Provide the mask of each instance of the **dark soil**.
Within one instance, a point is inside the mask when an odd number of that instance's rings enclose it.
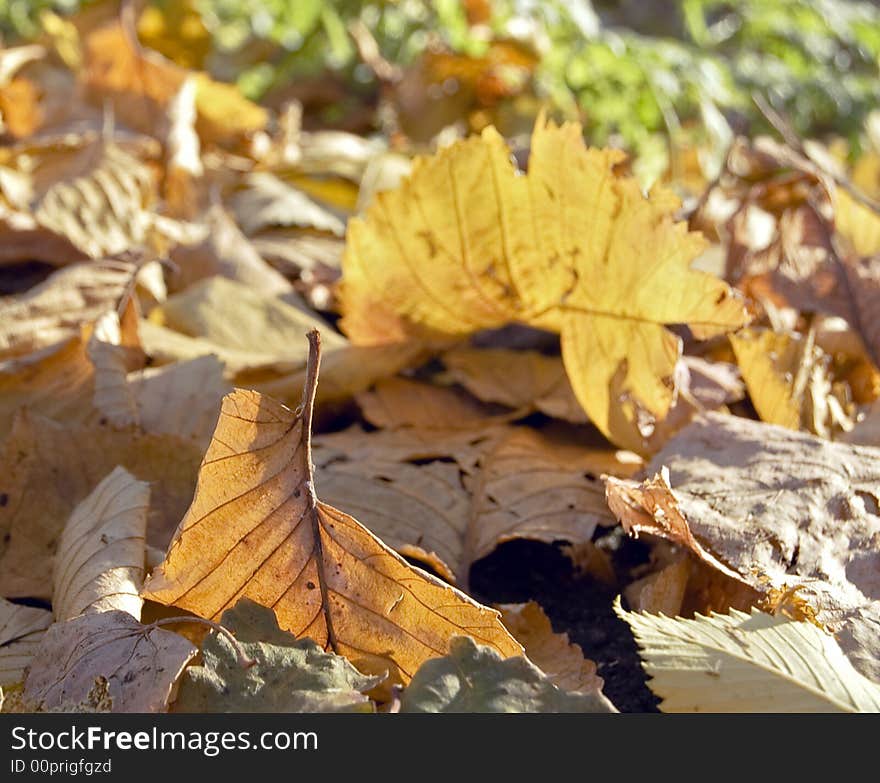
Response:
[[[598,674],[604,679],[603,692],[621,712],[657,712],[658,700],[647,686],[636,644],[628,625],[614,614],[612,603],[618,592],[589,577],[576,573],[570,560],[557,547],[531,541],[512,541],[497,548],[491,555],[476,563],[471,570],[471,589],[476,599],[488,604],[525,602],[532,599],[538,602],[549,617],[555,632],[567,632],[571,641],[581,646],[585,657],[597,663]],[[615,567],[625,571],[646,558],[646,547],[640,542],[623,537],[609,546]]]

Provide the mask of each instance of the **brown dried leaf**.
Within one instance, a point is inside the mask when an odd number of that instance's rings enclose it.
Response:
[[[116,467],[74,510],[62,532],[56,556],[52,606],[56,621],[62,622],[87,612],[124,611],[139,620],[143,601],[139,595],[144,576],[145,538],[150,492],[149,484],[137,480],[122,467]]]
[[[146,539],[150,545],[164,548],[190,501],[202,452],[190,442],[171,435],[153,435],[103,426],[65,426],[24,411],[18,417],[0,455],[0,494],[6,501],[0,505],[0,531],[8,537],[4,546],[0,545],[0,595],[51,599],[53,558],[63,528],[73,510],[115,466],[122,465],[140,480],[151,482],[153,492]]]
[[[97,677],[106,679],[113,712],[128,713],[162,712],[167,709],[175,682],[187,664],[198,653],[197,648],[181,635],[152,626],[144,626],[126,612],[116,610],[82,615],[62,623],[54,623],[43,637],[25,680],[23,701],[38,710],[63,709],[88,701]]]
[[[582,650],[579,645],[570,642],[567,633],[554,633],[549,619],[538,603],[531,601],[523,604],[509,604],[500,606],[504,624],[524,647],[526,656],[546,674],[556,686],[564,690],[586,693],[593,692],[600,693],[605,682],[598,675],[595,663],[584,658]]]
[[[468,634],[509,657],[522,651],[499,622],[497,614],[436,579],[412,567],[348,515],[318,501],[314,493],[310,446],[312,413],[318,368],[318,332],[312,332],[311,370],[299,415],[257,392],[237,391],[225,398],[215,436],[203,462],[194,501],[180,525],[164,564],[150,575],[143,592],[145,597],[214,619],[243,596],[275,609],[281,628],[315,639],[321,645],[349,658],[364,671],[391,670],[392,679],[407,682],[423,660],[446,652],[454,635]]]
[[[699,418],[668,443],[650,464],[649,471],[668,466],[669,482],[657,477],[640,486],[608,479],[608,504],[628,530],[659,535],[682,544],[715,571],[731,572],[761,595],[798,588],[820,622],[839,631],[839,640],[855,666],[867,676],[880,680],[880,554],[880,495],[878,491],[880,450],[834,443],[776,426],[718,414],[708,414]]]
[[[440,430],[469,429],[496,425],[509,419],[511,414],[484,404],[457,389],[440,387],[430,384],[398,377],[381,380],[372,390],[357,395],[356,399],[367,421],[377,427],[388,429],[411,427],[427,430]]]
[[[515,409],[534,409],[554,417],[577,423],[585,423],[589,419],[572,391],[561,357],[546,356],[535,351],[518,351],[503,349],[475,349],[459,348],[443,355],[443,362],[449,369],[452,378],[481,400],[503,404]]]
[[[23,679],[25,670],[30,663],[46,630],[52,624],[52,613],[44,609],[19,605],[0,598],[0,687],[20,683]]]

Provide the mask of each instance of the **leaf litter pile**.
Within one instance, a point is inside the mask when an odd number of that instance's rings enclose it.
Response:
[[[735,140],[718,178],[683,203],[669,182],[644,191],[621,151],[587,147],[579,125],[538,117],[526,148],[514,150],[495,129],[414,155],[393,151],[384,140],[302,128],[296,105],[276,114],[142,47],[121,20],[59,27],[47,42],[0,52],[0,285],[0,676],[4,711],[241,712],[518,712],[721,711],[878,711],[880,702],[880,156],[867,154],[851,172],[826,148],[791,137]]]

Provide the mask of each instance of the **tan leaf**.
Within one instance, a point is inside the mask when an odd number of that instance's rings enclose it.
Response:
[[[172,214],[185,218],[191,219],[198,213],[202,196],[198,186],[199,181],[204,175],[204,166],[202,162],[200,141],[195,129],[196,115],[196,80],[190,76],[184,80],[176,95],[171,99],[168,108],[169,129],[167,135],[168,159],[165,172],[164,189],[165,200]]]
[[[176,681],[186,665],[198,653],[197,648],[181,635],[153,626],[143,626],[127,612],[114,610],[86,614],[64,622],[53,624],[42,638],[25,681],[23,696],[25,703],[41,710],[62,709],[86,702],[97,678],[102,677],[107,680],[112,712],[133,713],[161,712],[166,710]]]
[[[22,682],[24,675],[24,671],[30,663],[43,635],[52,622],[52,613],[44,609],[19,605],[0,598],[0,687]]]
[[[395,680],[407,682],[422,661],[446,652],[454,635],[468,634],[509,657],[522,651],[499,622],[497,613],[476,603],[444,583],[412,567],[349,516],[315,499],[310,448],[312,411],[318,368],[318,332],[312,332],[311,372],[299,414],[258,393],[237,391],[226,397],[212,443],[204,459],[195,496],[161,568],[151,574],[144,588],[145,598],[183,608],[213,619],[243,596],[275,609],[280,626],[296,635],[311,637],[324,647],[345,655],[363,670],[391,670]]]
[[[127,375],[129,354],[124,345],[120,320],[115,310],[102,315],[95,323],[93,332],[87,344],[87,353],[94,367],[94,390],[93,405],[113,426],[120,427],[136,426],[140,423],[137,403],[127,381]]]
[[[140,480],[151,482],[153,492],[147,531],[148,544],[164,548],[190,501],[202,452],[193,443],[171,435],[151,435],[99,425],[77,427],[62,425],[24,411],[18,417],[0,455],[0,494],[6,501],[0,505],[0,531],[8,538],[0,553],[0,595],[51,599],[53,558],[63,528],[73,510],[115,466],[122,465]]]
[[[341,236],[345,234],[345,224],[336,214],[314,200],[306,193],[268,172],[256,172],[244,178],[244,188],[234,196],[231,206],[237,221],[246,234],[253,234],[268,227],[277,226],[296,226],[302,228],[311,228]]]
[[[772,590],[789,595],[796,588],[803,600],[797,613],[833,628],[855,667],[871,678],[880,680],[880,632],[880,567],[877,543],[880,538],[878,449],[833,443],[807,434],[735,417],[706,413],[669,442],[650,464],[648,471],[668,467],[669,482],[659,477],[638,486],[608,478],[609,505],[627,530],[657,534],[684,546],[716,571],[731,571],[760,595],[769,596]]]
[[[437,429],[442,430],[465,429],[502,423],[511,416],[502,411],[483,404],[459,390],[440,387],[426,383],[397,377],[380,381],[372,390],[357,395],[356,399],[367,421],[377,427],[391,429],[414,427],[426,430]]]
[[[524,647],[526,656],[546,674],[556,686],[564,690],[580,692],[601,692],[604,682],[597,674],[595,663],[584,658],[582,650],[579,645],[570,642],[567,633],[554,633],[549,619],[538,603],[532,601],[522,604],[500,605],[504,624]]]
[[[136,268],[134,264],[122,259],[108,259],[89,263],[69,266],[52,274],[42,283],[17,296],[0,298],[0,357],[4,358],[28,353],[78,335],[83,324],[93,321],[105,311],[117,308],[131,284]]]
[[[73,511],[62,532],[56,557],[52,606],[56,621],[62,622],[87,612],[124,611],[139,620],[142,603],[139,593],[143,581],[145,536],[150,492],[149,485],[136,479],[122,467],[116,467]]]
[[[379,380],[392,377],[402,370],[422,364],[430,355],[429,349],[415,341],[369,346],[343,345],[327,352],[323,363],[322,378],[317,394],[317,403],[346,400],[367,390]],[[291,374],[264,381],[249,381],[246,375],[242,375],[242,382],[246,381],[260,392],[285,401],[293,402],[301,397],[307,372],[305,368]]]
[[[222,397],[231,389],[223,379],[223,364],[214,356],[208,355],[191,360],[143,370],[128,376],[128,384],[136,404],[141,428],[147,433],[172,435],[192,441],[202,448],[207,448],[216,423]]]
[[[171,251],[171,258],[177,268],[173,280],[175,290],[182,290],[202,278],[219,275],[239,282],[266,296],[278,296],[290,294],[294,289],[285,277],[266,263],[222,206],[215,204],[206,212],[205,221],[209,230],[203,242],[193,245],[179,245]]]
[[[632,611],[641,611],[673,617],[683,615],[682,609],[690,573],[690,562],[687,555],[682,555],[673,562],[654,573],[630,583],[624,591],[624,595]]]
[[[515,409],[532,408],[554,417],[577,423],[587,423],[588,419],[574,394],[560,358],[547,356],[534,351],[516,351],[504,349],[472,349],[460,348],[444,354],[443,361],[449,369],[451,377],[480,399],[503,404]]]
[[[835,199],[834,209],[835,227],[851,244],[857,255],[861,257],[873,256],[880,252],[880,216],[873,210],[857,201],[842,188],[837,188],[834,195]]]
[[[277,363],[285,363],[297,367],[305,365],[307,351],[302,346],[302,337],[311,328],[320,328],[330,348],[347,344],[345,340],[304,308],[297,308],[275,297],[265,295],[244,284],[217,275],[203,280],[172,296],[150,313],[150,320],[188,336],[202,338],[225,349],[252,352]]]

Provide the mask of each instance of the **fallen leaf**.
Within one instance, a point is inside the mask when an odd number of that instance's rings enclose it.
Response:
[[[257,293],[271,297],[290,294],[294,289],[285,277],[266,263],[232,218],[220,204],[214,204],[205,214],[204,221],[209,229],[203,241],[192,245],[177,245],[169,255],[177,268],[173,276],[174,290],[184,290],[200,279],[217,275],[228,278],[251,288]]]
[[[127,375],[130,353],[122,343],[123,339],[119,316],[115,310],[104,314],[95,322],[93,331],[87,345],[87,354],[94,367],[94,380],[93,407],[102,414],[103,419],[120,428],[136,426],[140,423],[137,403],[127,381]],[[136,327],[136,320],[131,324]]]
[[[357,394],[356,399],[367,421],[377,427],[391,429],[414,427],[426,430],[441,430],[468,429],[498,425],[511,417],[505,411],[482,404],[462,391],[398,377],[380,380],[372,390]]]
[[[0,686],[9,686],[23,681],[25,669],[29,666],[43,635],[52,622],[52,613],[44,609],[19,605],[0,598]]]
[[[704,246],[702,238],[671,218],[676,202],[665,190],[645,199],[636,181],[617,175],[612,168],[621,161],[620,153],[585,148],[579,127],[571,123],[558,127],[540,117],[533,132],[528,174],[522,177],[513,169],[504,140],[490,127],[480,136],[444,148],[435,157],[416,159],[411,176],[397,189],[378,194],[364,216],[350,221],[341,288],[343,311],[342,328],[355,343],[371,340],[348,315],[378,303],[408,322],[448,335],[464,335],[518,321],[560,331],[563,360],[575,395],[597,427],[617,443],[636,451],[645,450],[639,417],[664,418],[674,397],[670,382],[682,344],[664,325],[685,322],[700,340],[741,327],[748,318],[741,303],[723,281],[688,267]]]
[[[623,592],[628,604],[633,610],[672,617],[683,615],[682,607],[684,603],[691,567],[689,557],[684,553],[678,559],[656,572],[630,583]]]
[[[61,533],[53,576],[53,613],[56,621],[62,622],[87,612],[124,611],[139,620],[142,603],[139,593],[143,581],[145,536],[150,493],[149,485],[136,479],[122,467],[116,467],[74,510]]]
[[[642,652],[645,670],[650,675],[649,686],[663,700],[660,706],[664,712],[745,712],[749,713],[880,712],[880,687],[856,671],[833,637],[811,624],[754,610],[749,614],[733,610],[727,615],[715,614],[690,620],[623,611],[617,603],[615,610],[631,627]]]
[[[834,220],[836,230],[847,239],[858,256],[863,257],[873,256],[880,252],[880,216],[867,206],[858,202],[842,188],[836,188],[834,196]]]
[[[35,654],[25,681],[23,700],[35,709],[43,711],[88,701],[90,692],[99,676],[106,679],[113,713],[150,713],[166,711],[176,681],[186,665],[197,654],[197,649],[184,637],[157,627],[142,625],[127,612],[114,610],[86,614],[61,623],[55,623],[45,633]]]
[[[127,381],[136,404],[141,428],[147,433],[173,435],[193,442],[201,448],[207,448],[219,414],[221,399],[231,389],[223,378],[223,364],[212,354],[193,359],[159,367],[145,369],[128,375]]]
[[[222,625],[235,634],[236,646],[223,634],[216,632],[208,636],[202,646],[202,664],[186,668],[173,708],[173,712],[260,713],[374,712],[373,703],[363,694],[378,685],[382,678],[365,676],[356,670],[346,658],[324,651],[310,638],[299,639],[279,628],[273,611],[243,598],[235,607],[223,612]],[[242,654],[254,663],[245,667],[241,663]]]
[[[114,310],[120,305],[133,280],[137,265],[123,259],[106,259],[90,263],[72,265],[53,273],[43,282],[16,296],[0,298],[0,358],[22,355],[79,335],[82,325],[93,321],[106,310]]]
[[[452,378],[481,400],[503,404],[515,409],[532,408],[554,417],[577,423],[588,422],[587,418],[571,387],[561,358],[546,356],[535,351],[518,351],[503,349],[476,349],[458,348],[443,355],[443,362],[449,369]]]
[[[255,392],[237,391],[226,397],[212,443],[204,459],[193,503],[181,523],[162,566],[149,576],[142,595],[154,601],[183,608],[207,618],[216,618],[243,596],[275,609],[281,628],[314,639],[324,648],[349,657],[363,672],[389,670],[392,681],[407,681],[427,657],[445,653],[452,637],[465,631],[507,655],[517,655],[521,649],[500,624],[496,613],[407,563],[348,515],[316,500],[311,460],[311,422],[320,353],[318,332],[311,332],[310,373],[298,414]]]
[[[502,621],[508,629],[524,647],[526,656],[542,670],[558,688],[567,691],[587,693],[601,693],[604,682],[598,675],[595,663],[585,659],[579,645],[571,643],[567,633],[554,633],[549,619],[539,604],[534,601],[522,604],[509,604],[498,606],[502,612]]]
[[[557,713],[588,712],[611,713],[617,711],[604,696],[597,692],[585,693],[564,691],[553,684],[552,680],[525,657],[501,658],[496,650],[476,643],[468,637],[457,637],[453,641],[449,652],[446,656],[427,661],[419,669],[401,697],[401,713]]]
[[[152,491],[147,537],[148,544],[164,548],[190,501],[202,452],[190,442],[171,435],[153,435],[99,425],[83,426],[66,426],[23,411],[17,418],[0,454],[0,494],[6,501],[0,505],[0,531],[4,532],[0,547],[0,594],[11,597],[51,598],[53,557],[62,531],[75,506],[86,497],[104,477],[118,465],[122,465],[137,478],[151,483]]]
[[[669,442],[647,467],[649,473],[667,467],[667,479],[659,476],[641,485],[607,478],[609,506],[627,530],[658,535],[682,545],[714,570],[732,575],[766,598],[772,589],[788,594],[797,589],[802,599],[798,615],[833,628],[854,666],[865,675],[880,681],[880,632],[880,595],[877,539],[880,532],[877,485],[880,450],[830,442],[807,434],[731,416],[706,413]]]
[[[231,207],[237,221],[247,235],[253,234],[268,227],[281,226],[294,226],[302,228],[310,228],[340,236],[345,235],[345,224],[336,214],[320,204],[301,190],[268,172],[256,172],[244,178],[244,188],[233,197]]]
[[[150,320],[191,337],[202,338],[222,348],[254,353],[262,357],[260,363],[277,362],[300,366],[305,364],[307,352],[302,346],[302,336],[311,328],[320,328],[330,348],[347,344],[345,340],[303,307],[299,309],[276,297],[264,295],[247,285],[217,275],[192,284],[189,288],[170,297],[150,313]]]

